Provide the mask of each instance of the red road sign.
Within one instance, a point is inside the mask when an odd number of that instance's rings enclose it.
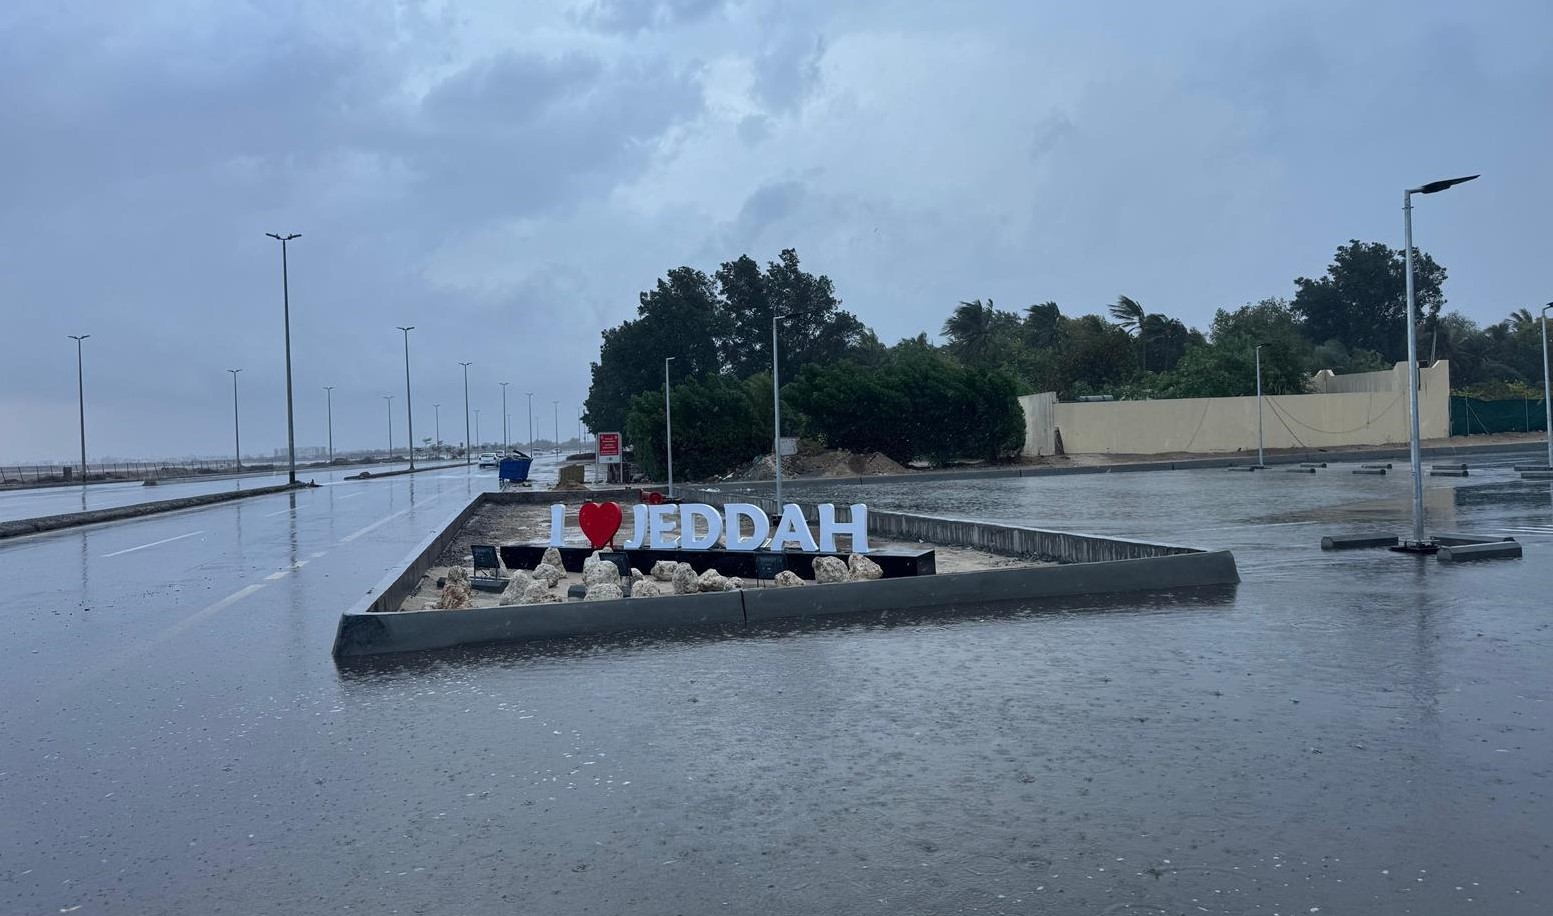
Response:
[[[599,461],[606,463],[618,463],[621,459],[621,434],[617,432],[604,432],[597,435],[597,456]]]

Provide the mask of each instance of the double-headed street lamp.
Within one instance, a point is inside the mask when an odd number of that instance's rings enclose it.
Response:
[[[1404,552],[1431,553],[1436,551],[1437,545],[1424,539],[1424,527],[1423,482],[1421,468],[1419,397],[1419,370],[1417,360],[1417,335],[1411,212],[1412,208],[1411,197],[1415,194],[1433,194],[1475,179],[1478,174],[1432,182],[1404,191],[1404,201],[1406,316],[1406,350],[1409,369],[1410,457],[1413,486],[1413,537],[1411,541],[1404,540],[1396,549]]]
[[[78,354],[78,403],[79,409],[81,481],[85,485],[87,474],[84,416],[84,376],[82,342],[92,335],[66,335],[77,342]]]
[[[559,435],[558,400],[553,400],[553,406],[555,433],[556,453],[558,457],[561,453]]]
[[[406,385],[406,401],[409,456],[409,466],[411,470],[415,470],[413,424],[413,402],[410,383],[410,366],[408,344],[408,334],[415,326],[397,326],[403,332],[404,342]]]
[[[226,370],[232,375],[234,420],[234,450],[236,470],[241,472],[240,428],[239,419],[238,384],[238,374],[243,370],[239,368]]]
[[[465,448],[466,456],[466,466],[471,463],[472,442],[470,438],[470,412],[468,388],[468,367],[473,363],[469,362],[460,362],[464,375],[464,397],[466,428]]]
[[[440,451],[441,440],[440,437],[440,403],[434,403],[434,433],[436,441],[436,445]]]
[[[287,253],[287,243],[301,237],[300,234],[293,233],[285,235],[266,233],[266,235],[279,241],[282,247],[283,275],[283,302],[287,407],[288,451],[288,483],[294,486],[296,481],[294,426],[290,338],[289,333],[289,283]]]
[[[672,356],[664,359],[665,416],[666,430],[667,474],[668,496],[673,499],[674,494],[672,452],[671,389],[669,375],[669,363],[677,358]]]

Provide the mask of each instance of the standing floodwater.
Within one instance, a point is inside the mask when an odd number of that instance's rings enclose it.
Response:
[[[793,490],[789,496],[1234,548],[1244,582],[1237,589],[950,616],[773,628],[739,636],[585,640],[371,661],[337,670],[327,653],[337,613],[484,482],[455,476],[330,487],[200,512],[0,547],[14,596],[6,620],[3,729],[0,912],[161,912],[165,913],[442,912],[537,913],[1532,913],[1550,898],[1553,625],[1548,620],[1553,503],[1548,487],[1475,466],[1473,478],[1429,481],[1434,529],[1513,534],[1527,546],[1524,560],[1453,567],[1383,552],[1321,553],[1321,533],[1407,524],[1406,476],[1355,477],[1339,466],[1311,475],[1201,471]],[[224,598],[301,559],[308,564],[223,607]],[[206,534],[137,553],[106,556],[190,528]],[[80,569],[48,580],[37,569]]]

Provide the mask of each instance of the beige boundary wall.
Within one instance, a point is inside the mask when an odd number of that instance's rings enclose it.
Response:
[[[1257,446],[1257,398],[1253,397],[1179,399],[1072,403],[1056,403],[1049,393],[1020,397],[1027,424],[1025,455],[1052,455],[1040,447],[1060,435],[1065,454],[1153,454],[1180,452],[1216,453],[1254,450]],[[1401,363],[1389,371],[1336,376],[1324,370],[1312,382],[1319,394],[1265,396],[1263,419],[1265,448],[1313,448],[1401,443],[1408,440],[1406,365]],[[1442,360],[1420,371],[1420,421],[1422,438],[1449,437],[1449,363]]]

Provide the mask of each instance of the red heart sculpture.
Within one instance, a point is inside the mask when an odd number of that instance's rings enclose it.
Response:
[[[607,545],[612,545],[615,536],[622,524],[622,511],[619,505],[613,502],[599,503],[588,502],[581,506],[578,513],[579,525],[585,536],[595,549],[601,549]]]

